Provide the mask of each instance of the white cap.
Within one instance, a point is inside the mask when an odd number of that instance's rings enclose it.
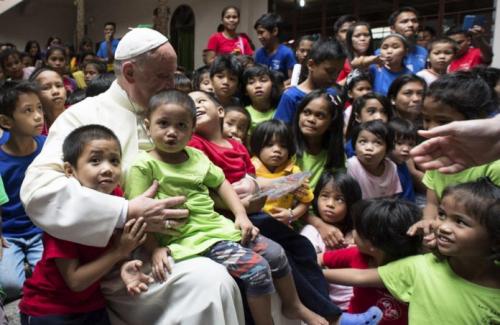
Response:
[[[155,30],[148,28],[134,28],[124,35],[124,36],[119,42],[115,52],[115,60],[124,60],[133,58],[139,55],[147,52],[160,46],[168,41],[167,37]]]

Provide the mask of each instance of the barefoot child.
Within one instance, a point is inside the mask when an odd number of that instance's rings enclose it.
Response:
[[[44,233],[44,251],[42,259],[37,265],[31,278],[25,282],[23,290],[24,294],[19,306],[22,324],[110,324],[106,309],[106,303],[100,287],[100,279],[104,276],[117,264],[126,259],[133,250],[146,240],[145,228],[146,224],[140,218],[130,220],[125,224],[122,234],[116,234],[107,247],[91,247],[56,238]],[[103,193],[119,195],[122,190],[117,189],[121,174],[121,149],[118,138],[108,129],[99,125],[88,125],[76,129],[68,135],[63,144],[64,169],[67,176],[74,179],[75,184]]]
[[[146,246],[152,253],[152,268],[154,277],[160,281],[166,281],[166,270],[171,269],[167,257],[171,256],[176,260],[181,260],[198,255],[203,255],[227,267],[229,273],[244,282],[250,310],[256,324],[272,324],[270,304],[270,295],[276,288],[283,302],[283,314],[289,318],[300,319],[309,324],[329,324],[325,319],[306,308],[299,300],[284,251],[278,244],[258,234],[259,230],[252,225],[241,202],[220,168],[214,165],[201,151],[186,146],[192,136],[197,118],[197,112],[194,101],[188,96],[178,91],[166,91],[151,97],[145,125],[156,148],[148,152],[142,152],[130,168],[127,178],[126,192],[129,199],[139,195],[149,188],[155,179],[159,181],[158,197],[182,195],[187,197],[186,205],[190,211],[188,222],[178,229],[179,235],[151,237]],[[214,211],[214,204],[209,195],[209,189],[215,190],[235,216],[234,222]]]

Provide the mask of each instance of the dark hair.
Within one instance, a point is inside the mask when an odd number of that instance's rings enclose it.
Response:
[[[82,101],[83,100],[87,97],[86,90],[87,89],[76,89],[75,91],[70,94],[69,95],[67,99],[66,104],[70,106]]]
[[[189,91],[187,92],[191,91],[192,83],[191,81],[185,74],[181,73],[175,73],[174,76],[174,88],[180,90],[177,88],[185,87],[189,87]]]
[[[86,36],[82,38],[79,44],[78,51],[80,51],[81,53],[83,45],[87,44],[91,45],[92,48],[93,46],[93,42],[91,38]],[[94,52],[93,54],[95,55]]]
[[[38,95],[39,90],[36,84],[29,82],[24,81],[20,82],[6,82],[0,89],[0,114],[13,118],[13,114],[15,110],[20,96],[24,94],[34,94]]]
[[[418,254],[421,247],[422,237],[418,235],[414,236],[407,235],[408,228],[422,219],[422,212],[415,204],[404,200],[383,198],[385,199],[377,199],[363,200],[354,205],[353,212],[354,228],[361,239],[370,241],[373,246],[381,250],[386,256],[383,264],[405,257]]]
[[[388,19],[388,24],[389,26],[393,26],[396,22],[397,18],[404,12],[411,12],[415,14],[418,20],[419,16],[419,13],[415,8],[407,6],[399,8],[398,9],[391,13],[391,14]]]
[[[29,78],[29,81],[34,82],[36,82],[36,78],[42,73],[48,71],[54,72],[60,76],[61,80],[63,80],[63,76],[58,72],[52,68],[48,66],[44,66],[34,70],[31,74]]]
[[[313,61],[318,65],[325,61],[330,60],[344,60],[346,56],[343,51],[342,47],[337,41],[333,40],[319,40],[314,42],[309,55],[305,58],[304,62],[308,62],[309,59]],[[307,78],[308,74],[308,69],[307,64],[302,64],[301,72],[299,82],[301,82]]]
[[[283,22],[283,20],[280,15],[279,15],[275,13],[265,13],[255,22],[254,27],[255,30],[260,27],[261,27],[270,32],[271,32],[276,28],[278,31],[278,38],[282,28]]]
[[[344,85],[343,97],[344,101],[349,99],[349,97],[348,93],[353,90],[357,83],[361,81],[368,81],[373,87],[373,80],[372,76],[369,72],[361,70],[355,69],[347,76],[345,86]]]
[[[192,87],[194,91],[200,90],[200,84],[202,80],[202,76],[207,73],[210,79],[210,74],[209,67],[205,65],[195,70],[193,74],[192,83]]]
[[[46,53],[45,61],[47,62],[49,57],[55,52],[57,51],[61,51],[66,61],[68,59],[67,56],[65,47],[61,46],[58,46],[56,45],[54,46],[49,47]]]
[[[120,150],[120,156],[121,154],[121,146],[118,138],[113,131],[103,125],[91,124],[76,128],[66,137],[63,143],[63,161],[67,162],[76,168],[78,160],[84,150],[85,146],[90,142],[94,140],[109,140],[116,141]]]
[[[82,65],[82,69],[84,70],[87,65],[92,65],[95,67],[99,74],[103,74],[107,72],[106,66],[103,62],[96,60],[92,60]]]
[[[17,56],[21,61],[21,56],[20,52],[15,49],[9,48],[6,49],[0,52],[0,65],[1,67],[4,71],[5,73],[5,62],[8,60],[10,56]]]
[[[464,209],[467,214],[475,219],[486,228],[490,238],[493,242],[492,249],[492,258],[497,260],[500,256],[500,188],[496,185],[487,177],[482,177],[474,181],[447,187],[442,194],[442,200],[447,196],[453,196],[459,200],[460,204]]]
[[[334,22],[333,27],[333,32],[334,36],[338,33],[343,24],[347,23],[348,22],[356,22],[357,20],[357,18],[352,15],[342,15]]]
[[[495,88],[497,84],[500,80],[500,69],[483,65],[478,65],[471,69],[472,72],[477,74],[479,76],[487,83],[496,102],[498,103],[499,98],[498,97]]]
[[[384,96],[380,94],[371,92],[359,97],[353,101],[352,106],[351,114],[346,128],[346,139],[351,139],[354,128],[359,124],[356,120],[356,115],[360,115],[362,110],[366,105],[368,100],[376,99],[384,108],[389,122],[393,117],[393,111],[390,104],[389,100]]]
[[[405,74],[396,78],[391,84],[388,90],[387,97],[390,101],[395,101],[396,98],[399,92],[403,86],[411,82],[416,82],[420,83],[423,87],[424,94],[426,92],[427,84],[424,79],[416,75],[412,74]]]
[[[299,127],[299,116],[308,104],[313,100],[319,98],[323,98],[327,104],[327,108],[331,115],[331,118],[329,126],[322,138],[322,148],[327,150],[327,159],[325,165],[325,169],[335,168],[336,169],[345,167],[345,158],[343,144],[343,109],[341,105],[333,100],[331,95],[327,91],[326,89],[317,89],[307,94],[299,103],[294,118],[292,128],[293,136],[296,146],[296,154],[298,157],[302,157],[307,148],[306,140],[302,134]]]
[[[436,38],[430,41],[427,46],[428,51],[430,52],[435,45],[440,44],[448,44],[452,46],[454,53],[457,53],[458,51],[458,44],[452,39],[448,37],[438,37],[440,38]]]
[[[419,31],[420,32],[428,32],[431,36],[433,39],[436,35],[436,31],[433,27],[426,25],[427,26],[423,26]]]
[[[233,9],[235,10],[239,18],[240,16],[240,11],[238,7],[231,5],[227,6],[222,9],[221,15],[221,19],[223,19],[225,15],[228,10]]]
[[[87,51],[83,51],[85,52],[79,52],[77,55],[77,61],[79,65],[81,64],[86,56],[92,56],[92,60],[95,60],[96,56],[97,55],[93,52]]]
[[[252,155],[258,157],[262,149],[268,145],[274,138],[285,147],[288,151],[288,160],[294,155],[296,150],[291,131],[288,125],[282,121],[273,119],[258,124],[253,133],[251,138],[250,147],[250,151]]]
[[[103,26],[105,27],[109,25],[113,26],[114,29],[116,29],[116,23],[111,21],[106,22]]]
[[[46,48],[50,48],[49,47],[52,42],[52,41],[57,40],[59,41],[59,44],[62,44],[62,39],[60,37],[54,36],[49,36],[48,40],[47,38]]]
[[[301,42],[304,41],[309,41],[314,43],[314,42],[318,40],[319,36],[316,34],[308,34],[300,37],[296,43],[296,48],[298,48]]]
[[[38,51],[35,57],[34,56],[34,60],[38,60],[41,59],[41,48],[38,42],[39,41],[33,40],[28,40],[25,46],[25,52],[29,53],[32,46],[32,45],[36,45],[38,49]]]
[[[402,118],[398,117],[394,117],[389,121],[388,126],[392,131],[394,136],[394,141],[405,140],[416,141],[418,136],[416,126],[409,120]]]
[[[352,25],[347,32],[346,37],[346,45],[345,49],[347,53],[346,53],[350,61],[351,60],[355,57],[355,55],[352,41],[352,37],[354,33],[355,28],[361,26],[365,26],[368,30],[370,38],[369,44],[367,50],[366,54],[367,53],[369,54],[374,53],[374,43],[373,36],[371,30],[371,28],[368,22],[360,21]]]
[[[460,27],[456,27],[456,28],[449,29],[445,34],[445,36],[449,37],[454,35],[458,35],[461,34],[465,36],[469,36],[470,35],[468,31],[465,30]]]
[[[149,101],[147,113],[147,117],[150,118],[152,114],[159,106],[171,103],[178,105],[184,108],[188,112],[192,115],[193,128],[196,123],[196,106],[193,100],[190,96],[183,92],[176,90],[166,90],[168,91],[163,91],[153,96]]]
[[[434,101],[443,103],[451,107],[464,116],[466,120],[483,118],[487,117],[495,111],[496,105],[493,94],[488,85],[482,78],[475,73],[470,71],[459,71],[454,73],[444,75],[431,84],[426,95],[428,97],[432,97]]]
[[[225,55],[221,55],[217,56],[210,67],[210,75],[211,79],[215,74],[228,70],[231,73],[237,76],[239,82],[240,80],[242,71],[242,67],[240,63],[234,55],[227,54]]]
[[[98,76],[89,82],[85,91],[86,93],[86,97],[91,97],[96,96],[108,90],[115,79],[116,78],[114,74],[112,73],[103,73]]]
[[[245,93],[247,92],[245,90],[249,79],[266,75],[270,78],[272,85],[270,97],[270,103],[271,107],[276,107],[280,99],[281,95],[276,81],[275,76],[267,66],[259,64],[257,64],[244,70],[241,80],[242,80],[242,87]],[[246,94],[245,98],[245,102],[251,105],[251,99]]]
[[[352,213],[352,208],[355,203],[362,199],[362,191],[356,179],[355,179],[344,171],[339,171],[333,172],[329,171],[325,171],[321,176],[314,190],[314,199],[312,203],[313,211],[320,217],[320,213],[318,207],[318,199],[322,190],[328,183],[332,182],[333,187],[341,192],[344,198],[347,208],[347,213],[342,223],[341,229],[343,233],[350,232],[353,228]]]
[[[245,69],[255,65],[255,61],[254,56],[241,54],[236,56],[237,59],[240,63],[243,69]]]
[[[354,147],[361,132],[365,131],[369,132],[373,134],[384,142],[386,146],[386,155],[394,148],[394,136],[392,130],[383,122],[379,120],[372,120],[358,125],[354,128],[352,136],[352,142]]]

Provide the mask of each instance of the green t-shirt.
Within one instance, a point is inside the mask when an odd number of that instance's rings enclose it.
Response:
[[[246,106],[246,108],[251,117],[251,126],[248,134],[252,134],[258,124],[272,119],[276,110],[277,109],[273,108],[265,112],[262,112],[255,109],[252,105],[250,105]]]
[[[309,180],[309,184],[313,192],[325,168],[325,164],[327,159],[327,150],[322,150],[319,154],[315,155],[310,154],[306,152],[303,153],[302,157],[297,157],[296,162],[299,167],[302,171],[308,171],[312,174]]]
[[[0,176],[0,205],[2,205],[8,202],[9,200],[8,196],[5,190],[2,178]]]
[[[500,186],[500,160],[498,160],[487,164],[475,167],[472,167],[463,171],[453,174],[443,174],[436,170],[426,171],[422,181],[426,187],[434,191],[439,199],[440,199],[445,188],[449,186],[474,181],[481,177],[489,177],[492,182],[498,186]]]
[[[454,273],[446,260],[440,260],[432,254],[427,254],[410,257],[390,263],[378,268],[378,272],[385,286],[393,296],[400,300],[409,303],[409,325],[427,325],[434,324],[445,325],[500,324],[500,289],[484,287],[465,280]]]
[[[180,260],[202,254],[217,242],[224,240],[239,242],[241,238],[241,232],[237,229],[232,221],[214,211],[214,203],[209,194],[209,188],[216,188],[221,185],[225,178],[221,169],[213,164],[202,152],[194,148],[186,147],[185,150],[189,157],[188,161],[178,164],[168,164],[154,158],[146,152],[140,152],[137,159],[132,165],[128,171],[125,189],[126,198],[133,198],[143,193],[152,183],[156,179],[159,183],[159,188],[156,195],[157,199],[181,195],[187,198],[185,206],[189,211],[188,222],[179,229],[180,235],[174,236],[158,235],[161,246],[167,246],[171,249],[174,260]]]

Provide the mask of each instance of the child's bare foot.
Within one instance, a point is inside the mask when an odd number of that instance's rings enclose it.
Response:
[[[300,319],[305,323],[309,325],[327,325],[330,323],[326,319],[310,310],[301,303],[285,308],[283,305],[282,312],[284,316],[290,319]]]

